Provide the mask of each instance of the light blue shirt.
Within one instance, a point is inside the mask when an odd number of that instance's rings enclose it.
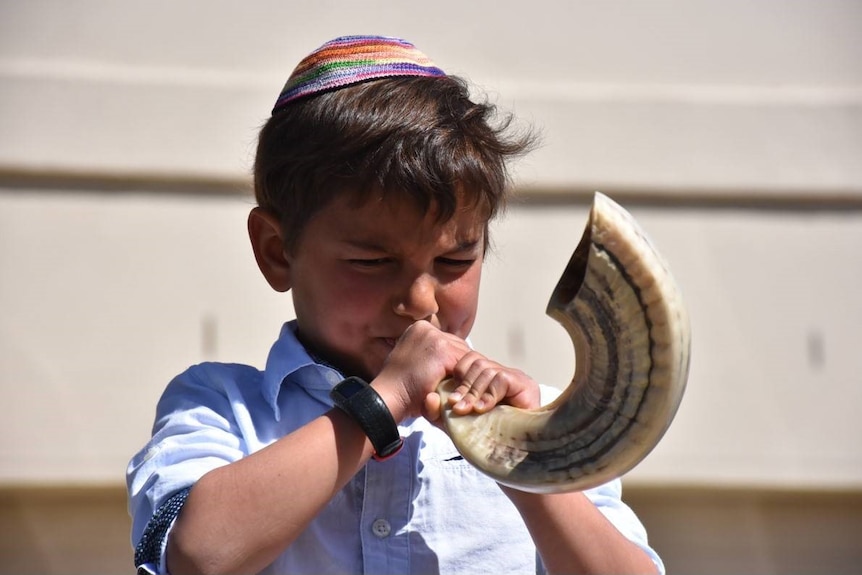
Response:
[[[544,573],[531,539],[517,510],[494,482],[462,459],[446,435],[423,418],[405,420],[399,427],[406,444],[396,456],[381,462],[371,460],[327,505],[300,536],[263,572],[322,575],[328,573],[408,574],[449,573]],[[265,372],[246,365],[209,363],[193,366],[170,383],[158,404],[152,439],[130,462],[127,471],[133,545],[137,545],[136,562],[140,572],[166,573],[164,552],[169,532],[190,488],[203,474],[256,452],[328,411],[332,406],[328,391],[343,378],[335,369],[315,362],[294,336],[295,323],[285,324],[269,355]],[[663,567],[656,553],[648,546],[645,530],[633,511],[621,501],[621,482],[616,480],[585,493],[621,533],[647,551],[662,571]]]

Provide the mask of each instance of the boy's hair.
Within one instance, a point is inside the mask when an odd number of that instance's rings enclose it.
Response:
[[[512,117],[508,116],[495,125],[496,109],[492,104],[472,102],[466,82],[454,76],[433,77],[409,76],[380,79],[359,83],[294,101],[276,110],[260,132],[254,169],[254,186],[257,203],[280,219],[286,249],[294,250],[305,226],[314,214],[340,194],[349,193],[358,204],[375,194],[384,197],[394,194],[405,196],[422,212],[433,209],[439,222],[446,222],[459,207],[480,209],[488,222],[504,208],[510,182],[507,161],[529,150],[535,140],[530,132],[509,135]]]

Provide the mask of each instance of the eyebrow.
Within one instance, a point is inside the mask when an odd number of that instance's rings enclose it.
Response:
[[[343,243],[355,248],[371,251],[376,251],[387,252],[392,251],[381,243],[373,241],[346,239]],[[452,248],[444,253],[450,253],[472,251],[482,244],[482,239],[472,239],[459,242]]]
[[[482,244],[481,240],[477,239],[475,240],[466,240],[458,243],[456,247],[451,252],[470,251],[475,249]]]
[[[348,239],[345,239],[340,242],[351,247],[371,251],[388,251],[381,243],[372,241]]]

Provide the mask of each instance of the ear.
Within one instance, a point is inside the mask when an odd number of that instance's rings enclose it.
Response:
[[[291,286],[289,263],[286,256],[280,222],[274,214],[260,207],[254,207],[250,213],[248,219],[248,231],[254,254],[259,268],[267,281],[273,289],[279,292],[287,292]]]

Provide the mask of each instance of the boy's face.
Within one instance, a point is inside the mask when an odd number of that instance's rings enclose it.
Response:
[[[293,252],[287,254],[293,298],[300,338],[317,353],[349,375],[359,375],[370,380],[379,373],[388,355],[403,332],[416,320],[426,320],[442,330],[466,339],[475,319],[484,251],[486,220],[479,210],[458,209],[453,218],[442,224],[435,222],[433,213],[422,214],[406,201],[372,199],[358,207],[343,196],[326,205],[305,227]]]

